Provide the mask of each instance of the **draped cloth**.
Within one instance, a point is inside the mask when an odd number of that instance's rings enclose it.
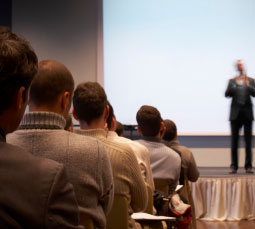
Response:
[[[251,220],[255,220],[255,176],[239,176],[235,177],[209,178],[199,178],[196,183],[190,183],[191,187],[192,194],[195,206],[196,215],[197,219],[212,221],[216,220],[221,221],[227,220],[230,221],[241,220],[246,219]]]

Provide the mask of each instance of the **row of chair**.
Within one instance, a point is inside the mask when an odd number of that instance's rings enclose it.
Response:
[[[129,227],[128,203],[126,198],[124,196],[117,194],[115,194],[112,208],[108,216],[107,217],[107,224],[106,229],[128,229]],[[148,195],[148,203],[146,208],[145,213],[152,214],[153,214],[153,192],[151,187],[147,184],[146,183]],[[87,229],[94,229],[94,225],[92,219],[88,216],[84,214],[80,214],[80,224],[86,228]],[[156,179],[154,180],[155,188],[164,192],[168,193],[168,181],[166,180]]]

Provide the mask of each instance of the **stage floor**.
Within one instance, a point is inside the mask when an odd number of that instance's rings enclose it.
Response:
[[[236,174],[230,174],[230,168],[228,167],[198,167],[200,173],[200,177],[207,177],[211,178],[222,177],[231,177],[246,176],[250,177],[251,176],[255,176],[255,169],[253,169],[254,174],[247,174],[244,168],[243,167],[239,168]]]

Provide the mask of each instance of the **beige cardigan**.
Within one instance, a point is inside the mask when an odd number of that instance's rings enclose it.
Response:
[[[107,133],[104,129],[99,129],[85,130],[75,129],[76,133],[97,138],[103,142],[109,154],[110,160],[112,165],[114,181],[114,190],[115,194],[123,194],[127,198],[129,205],[128,211],[130,216],[129,221],[129,228],[136,228],[134,220],[130,217],[132,213],[142,211],[146,208],[148,199],[147,191],[144,180],[143,180],[137,160],[135,155],[131,148],[128,145],[114,142],[107,139]]]

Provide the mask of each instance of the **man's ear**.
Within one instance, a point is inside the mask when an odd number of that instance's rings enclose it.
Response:
[[[19,110],[28,103],[28,95],[24,93],[26,93],[26,91],[24,87],[20,87],[15,97],[14,98],[14,102],[13,100],[15,107],[16,108],[14,109]],[[24,97],[25,95],[25,99]]]
[[[140,135],[142,135],[142,132],[139,126],[138,125],[138,129],[137,130]]]
[[[112,119],[111,126],[114,131],[116,130],[117,126],[117,122],[115,117],[112,117]]]
[[[109,105],[106,105],[104,112],[104,120],[106,121],[109,115]]]
[[[72,114],[75,120],[79,121],[75,112],[74,107],[72,110]]]
[[[61,95],[61,107],[63,111],[64,111],[68,110],[69,112],[70,106],[70,92],[66,91]]]
[[[166,131],[166,128],[163,121],[162,121],[160,125],[160,136],[162,139]]]

